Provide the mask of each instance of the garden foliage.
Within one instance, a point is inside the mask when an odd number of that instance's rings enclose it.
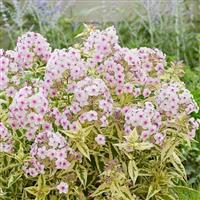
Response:
[[[190,114],[198,111],[198,107],[191,94],[185,87],[184,83],[180,81],[183,71],[181,63],[167,63],[165,54],[159,50],[143,47],[135,49],[124,48],[119,45],[118,38],[114,27],[110,27],[102,31],[93,29],[87,26],[80,43],[66,49],[58,49],[52,50],[46,39],[38,33],[28,32],[19,37],[14,50],[0,50],[0,68],[1,74],[0,78],[1,118],[0,130],[1,188],[0,194],[3,199],[55,199],[59,198],[68,199],[148,199],[177,199],[177,195],[173,189],[178,183],[186,184],[186,173],[181,161],[181,154],[178,149],[179,145],[185,143],[189,144],[194,137],[199,125],[199,120],[195,120]]]

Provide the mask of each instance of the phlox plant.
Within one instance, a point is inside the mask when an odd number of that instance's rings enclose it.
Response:
[[[179,79],[183,74],[182,64],[178,62],[174,63],[167,63],[165,54],[157,49],[143,47],[135,49],[121,48],[114,26],[101,31],[86,25],[86,29],[79,43],[67,49],[57,49],[53,50],[45,38],[38,33],[28,32],[18,38],[15,50],[0,50],[0,117],[1,121],[0,126],[0,199],[33,199],[42,200],[46,199],[95,200],[105,199],[120,200],[145,200],[179,199],[173,188],[178,184],[187,185],[187,178],[182,162],[182,156],[178,148],[180,144],[190,145],[199,126],[199,120],[189,116],[194,112],[198,112],[198,107],[192,96]]]

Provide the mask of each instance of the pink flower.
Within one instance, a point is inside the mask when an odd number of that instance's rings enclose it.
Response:
[[[96,121],[98,119],[97,112],[92,110],[83,114],[82,115],[83,119],[84,119],[90,122],[92,121]]]
[[[79,122],[75,121],[73,122],[69,125],[69,129],[73,131],[77,131],[78,129],[78,123]]]
[[[93,85],[86,87],[85,90],[89,96],[98,96],[99,92],[99,88],[97,86]]]
[[[14,87],[10,87],[6,89],[6,92],[8,96],[13,98],[15,95],[17,91]]]
[[[59,159],[57,159],[55,163],[56,164],[56,168],[59,169],[65,169],[69,167],[70,166],[70,162],[65,159],[61,158]]]
[[[105,145],[106,139],[105,141],[105,136],[100,134],[99,134],[95,137],[95,141],[100,145]]]
[[[124,92],[127,93],[132,93],[133,91],[133,87],[131,83],[126,83],[128,84],[125,84],[124,88]]]
[[[52,160],[56,158],[56,150],[54,149],[49,149],[47,153],[47,157],[48,156],[50,160]]]
[[[145,140],[146,140],[150,135],[149,131],[143,131],[140,136],[140,139],[144,141]]]
[[[45,146],[44,146],[40,148],[39,147],[37,153],[38,157],[42,158],[40,159],[45,159],[46,155],[47,155],[47,151]]]
[[[107,116],[102,116],[100,119],[101,123],[101,127],[105,127],[108,126],[108,121],[106,117]]]
[[[74,101],[70,107],[70,111],[75,114],[77,114],[81,109],[79,105],[79,103],[75,102]]]
[[[33,128],[29,127],[31,128],[27,130],[26,135],[27,140],[32,141],[35,137],[37,129],[38,128]]]
[[[155,143],[161,145],[163,143],[165,136],[163,134],[159,133],[158,133],[154,136],[155,142]]]
[[[135,88],[133,92],[134,93],[134,97],[135,95],[136,97],[140,95],[141,93],[141,89],[139,88]]]
[[[30,174],[30,176],[34,177],[38,175],[38,173],[36,169],[34,168],[29,168],[27,171],[28,174]]]
[[[33,177],[37,176],[39,174],[44,174],[44,165],[37,161],[36,159],[32,158],[26,161],[25,162],[23,168],[22,168],[26,175],[29,175]]]
[[[67,183],[63,182],[60,182],[59,186],[58,184],[56,188],[58,189],[60,194],[63,193],[67,193],[68,191],[68,187],[69,187]]]
[[[48,131],[52,130],[52,126],[51,123],[46,122],[46,123],[43,124],[43,126],[44,130]]]
[[[147,88],[145,88],[143,92],[143,96],[146,97],[148,97],[151,93],[151,91]]]

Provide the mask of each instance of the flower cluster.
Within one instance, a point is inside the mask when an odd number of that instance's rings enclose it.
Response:
[[[187,114],[189,114],[193,112],[198,112],[198,108],[199,109],[190,92],[186,89],[182,83],[178,82],[173,82],[175,83],[165,84],[163,85],[161,89],[157,91],[156,100],[160,112],[165,112],[167,116],[172,117],[178,117],[176,116],[183,112],[184,112]]]
[[[11,135],[7,129],[3,124],[4,123],[0,123],[0,152],[7,152],[7,153],[12,151],[13,145],[13,141]]]
[[[160,113],[155,109],[153,104],[150,102],[146,102],[144,106],[145,107],[134,106],[124,107],[123,110],[125,118],[125,122],[124,127],[126,133],[128,134],[132,132],[134,128],[137,128],[140,132],[140,136],[141,140],[145,140],[151,137],[151,136],[154,137],[156,143],[160,143],[162,142],[157,140],[159,139],[157,138],[159,131],[159,129],[162,123],[162,119]]]
[[[23,67],[24,68],[30,68],[38,58],[42,60],[43,61],[47,62],[51,54],[51,49],[48,42],[46,40],[43,36],[38,33],[30,32],[25,33],[25,34],[18,38],[16,47],[15,51],[18,53],[17,56],[17,63]]]
[[[14,51],[13,50],[9,50],[5,51],[2,49],[0,49],[0,90],[4,90],[6,89],[7,96],[14,97],[14,95],[18,89],[24,86],[28,85],[28,82],[32,81],[32,85],[36,85],[35,78],[32,78],[30,81],[27,77],[26,69],[29,68],[33,67],[35,65],[37,68],[37,62],[40,61],[46,63],[48,60],[51,54],[51,49],[49,45],[44,37],[38,33],[28,32],[20,37],[19,39],[18,37],[17,45]]]
[[[12,51],[0,50],[0,92],[3,96],[3,103],[0,107],[3,111],[4,123],[0,123],[0,151],[10,154],[14,153],[13,158],[20,162],[21,172],[35,180],[39,176],[38,182],[46,177],[46,183],[52,186],[50,190],[46,192],[50,187],[45,186],[45,195],[50,194],[53,187],[59,191],[55,194],[68,193],[70,199],[82,198],[86,194],[92,193],[92,198],[99,195],[98,187],[106,188],[106,191],[115,191],[107,198],[114,199],[123,199],[128,196],[130,200],[137,195],[141,199],[149,195],[148,191],[141,191],[142,195],[136,189],[144,187],[139,184],[144,184],[146,188],[155,187],[150,185],[153,177],[159,184],[158,194],[166,191],[169,181],[165,184],[155,177],[154,166],[155,162],[158,169],[163,169],[162,173],[168,173],[168,167],[173,166],[180,167],[181,163],[172,163],[173,159],[177,162],[180,160],[176,158],[176,145],[193,138],[200,124],[200,120],[190,117],[191,113],[198,112],[198,107],[192,96],[183,83],[166,69],[166,55],[159,50],[144,47],[136,49],[131,49],[120,47],[114,26],[101,31],[92,31],[82,44],[66,49],[55,49],[52,53],[48,42],[40,34],[29,32],[18,39],[16,49]],[[119,164],[119,170],[112,170],[111,165],[113,159]],[[140,166],[144,166],[140,171],[148,172],[148,176],[142,173],[140,177],[135,176],[138,172]],[[165,150],[173,143],[172,151]],[[33,183],[27,177],[28,186]],[[182,172],[182,167],[174,173]],[[20,151],[18,143],[14,149],[16,140],[20,145]],[[133,191],[132,183],[137,188]],[[168,174],[163,174],[167,177],[172,177]],[[164,79],[169,75],[171,79]],[[185,175],[179,174],[178,178]],[[12,131],[13,137],[8,131]],[[37,190],[33,189],[30,194]]]
[[[45,97],[41,89],[38,93],[34,93],[33,88],[29,86],[27,86],[19,90],[15,96],[12,103],[9,108],[9,123],[13,129],[17,129],[22,128],[27,130],[27,138],[30,139],[34,138],[34,135],[37,130],[44,122],[44,116],[48,110],[48,101]]]
[[[9,50],[7,51],[3,51],[5,50],[0,49],[0,90],[8,89],[5,91],[9,94],[7,95],[13,97],[15,92],[15,89],[12,87],[8,88],[9,86],[9,82],[12,86],[12,84],[17,85],[19,84],[18,73],[20,70],[20,66],[19,68],[16,62],[17,54],[17,52]],[[9,77],[10,76],[13,78],[9,79]]]
[[[88,53],[90,56],[90,58],[88,60],[88,65],[91,67],[93,67],[97,65],[97,63],[101,62],[109,56],[111,56],[113,52],[113,49],[117,49],[119,46],[118,41],[118,37],[116,33],[116,31],[114,27],[110,27],[105,30],[101,31],[97,30],[96,31],[92,31],[84,44],[83,49],[82,47],[83,52],[87,55]],[[91,53],[92,51],[92,55]]]
[[[32,167],[29,167],[29,165],[25,168],[24,169],[26,174],[30,174],[31,176],[35,176],[39,173],[40,173],[46,168],[51,166],[56,168],[57,169],[65,169],[69,167],[70,166],[70,162],[66,159],[67,157],[67,153],[69,150],[69,148],[66,141],[64,137],[58,133],[55,133],[50,131],[46,131],[38,134],[33,144],[32,143],[30,154],[33,159],[27,162],[32,164]],[[54,166],[51,165],[54,164]]]
[[[159,83],[159,77],[158,75],[162,74],[164,72],[164,68],[166,64],[165,56],[160,50],[156,49],[144,48],[145,47],[137,49],[128,49],[124,48],[122,52],[122,55],[124,59],[124,61],[128,63],[128,73],[127,73],[130,78],[131,79],[136,82],[140,85],[150,85],[154,84]]]
[[[199,118],[198,120],[195,120],[193,117],[189,119],[189,130],[188,135],[190,139],[194,138],[197,130],[199,129],[200,122]]]
[[[96,68],[97,73],[102,74],[109,87],[115,88],[116,95],[120,95],[123,93],[129,93],[133,94],[137,96],[141,94],[145,97],[149,96],[154,87],[151,86],[157,84],[160,82],[159,74],[160,75],[164,73],[164,68],[166,64],[165,56],[160,50],[156,49],[152,49],[143,47],[138,49],[134,49],[122,48],[119,46],[118,41],[115,30],[111,27],[103,31],[97,31],[92,33],[89,37],[84,45],[83,51],[90,56],[87,62],[90,68]],[[146,87],[141,91],[142,87]]]
[[[3,56],[2,55],[3,52],[1,52],[0,65],[0,89],[2,90],[6,88],[7,86],[8,81],[7,72],[8,74],[9,59]]]
[[[92,107],[96,110],[90,110],[85,112],[80,115],[79,120],[83,123],[86,121],[96,121],[99,119],[101,122],[102,126],[105,126],[107,123],[107,117],[112,114],[113,102],[108,88],[102,79],[96,79],[88,77],[78,82],[77,83],[72,90],[74,94],[74,100],[70,107],[69,108],[71,112],[75,114],[79,111],[86,106]],[[99,113],[95,112],[99,110]]]
[[[59,80],[64,72],[67,70],[69,70],[69,74],[72,78],[73,79],[77,79],[81,78],[84,74],[85,68],[85,64],[83,59],[81,59],[81,55],[79,50],[74,48],[70,48],[67,50],[60,50],[56,49],[51,55],[46,67],[46,79],[52,79]]]
[[[37,160],[33,158],[31,159],[30,159],[26,161],[25,162],[23,168],[22,168],[24,172],[27,176],[31,176],[34,177],[38,175],[39,174],[44,174],[44,165],[37,161]]]

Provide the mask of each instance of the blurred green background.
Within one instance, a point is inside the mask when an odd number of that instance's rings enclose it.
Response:
[[[82,32],[84,28],[83,23],[92,24],[99,28],[104,28],[113,25],[116,27],[121,45],[125,47],[134,48],[145,46],[153,48],[154,47],[161,49],[167,56],[168,61],[182,61],[185,65],[185,75],[183,79],[200,107],[200,0],[135,0],[123,1],[117,0],[113,1],[99,0],[88,1],[64,0],[51,1],[45,0],[0,0],[0,48],[11,49],[15,47],[17,37],[27,31],[34,31],[40,33],[47,38],[53,48],[66,48],[78,42],[77,36]],[[181,148],[185,157],[184,164],[187,171],[189,184],[194,188],[198,189],[200,185],[200,130],[196,136],[196,142],[189,148],[184,146]],[[180,189],[176,191],[180,194],[180,199],[200,199],[200,195],[196,193],[186,192]],[[194,117],[200,117],[200,113],[194,115]]]

